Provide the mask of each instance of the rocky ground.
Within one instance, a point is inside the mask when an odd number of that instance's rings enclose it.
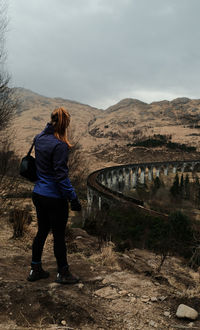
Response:
[[[69,261],[72,272],[80,277],[80,284],[63,286],[55,283],[56,267],[52,246],[52,238],[50,234],[46,243],[43,258],[43,265],[50,273],[50,278],[31,283],[26,280],[28,274],[31,254],[31,244],[37,228],[35,216],[33,211],[33,222],[27,226],[23,238],[13,239],[13,228],[8,218],[7,206],[0,218],[0,304],[0,329],[82,329],[86,330],[101,329],[161,329],[200,329],[200,318],[194,321],[187,319],[178,319],[175,314],[179,304],[186,304],[200,312],[200,290],[199,286],[200,274],[188,268],[184,261],[178,258],[170,257],[166,260],[160,273],[156,272],[161,258],[148,251],[136,249],[122,253],[115,252],[113,244],[109,242],[100,244],[97,238],[90,236],[83,230],[79,228],[69,228],[66,237],[68,244],[68,251]],[[73,218],[78,219],[74,212],[70,217],[72,224]],[[26,203],[31,204],[28,199]]]

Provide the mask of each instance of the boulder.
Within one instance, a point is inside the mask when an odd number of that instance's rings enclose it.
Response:
[[[179,318],[187,318],[192,320],[196,320],[198,317],[198,312],[194,309],[186,305],[182,304],[180,304],[177,309],[176,316]]]

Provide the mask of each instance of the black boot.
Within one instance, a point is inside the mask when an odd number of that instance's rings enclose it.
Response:
[[[49,276],[49,272],[43,270],[42,265],[41,263],[37,264],[35,264],[31,263],[31,270],[29,275],[27,279],[27,280],[32,282],[35,281],[39,280],[40,279],[48,278]]]
[[[78,278],[71,274],[71,273],[68,268],[68,266],[67,268],[66,266],[58,270],[57,279],[56,277],[56,282],[62,284],[75,284],[79,282],[79,278]]]

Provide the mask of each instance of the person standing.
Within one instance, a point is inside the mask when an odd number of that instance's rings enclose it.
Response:
[[[54,110],[51,115],[51,122],[47,124],[44,130],[35,137],[35,156],[38,181],[36,181],[32,195],[32,199],[36,209],[38,224],[38,231],[33,241],[32,250],[32,256],[31,269],[27,280],[32,282],[40,279],[49,277],[49,272],[43,270],[41,260],[44,244],[50,230],[52,230],[53,236],[54,253],[57,263],[57,267],[58,271],[57,275],[56,282],[62,284],[72,284],[77,283],[79,279],[75,276],[71,274],[67,260],[67,252],[65,240],[65,231],[68,218],[68,203],[71,203],[71,210],[76,211],[81,211],[81,205],[68,176],[68,169],[67,165],[69,149],[72,147],[67,138],[66,132],[70,122],[70,116],[68,112],[65,108],[61,107]]]

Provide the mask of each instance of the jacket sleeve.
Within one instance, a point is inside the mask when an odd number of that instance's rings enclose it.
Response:
[[[67,165],[68,157],[68,148],[67,144],[61,142],[61,143],[57,144],[55,148],[54,147],[53,158],[53,166],[55,173],[55,177],[58,187],[59,191],[60,191],[63,198],[66,198],[71,201],[72,200],[77,198],[75,191],[72,185],[68,176],[68,169]]]

